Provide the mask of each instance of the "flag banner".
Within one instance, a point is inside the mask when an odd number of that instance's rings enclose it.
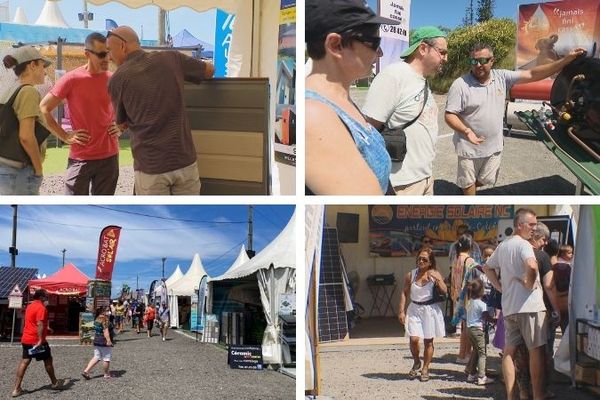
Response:
[[[206,302],[208,277],[206,275],[202,277],[200,282],[198,294],[197,312],[196,321],[196,329],[201,332],[205,326],[205,316],[206,312],[205,307]]]
[[[104,228],[100,234],[98,256],[95,279],[99,279],[109,281],[112,279],[112,274],[116,258],[118,242],[120,235],[121,227],[112,225]]]

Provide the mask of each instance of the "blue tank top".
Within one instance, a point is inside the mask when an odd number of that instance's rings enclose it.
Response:
[[[306,90],[304,98],[319,101],[331,107],[342,121],[351,135],[360,153],[377,178],[383,193],[385,193],[388,187],[389,177],[391,170],[391,160],[386,148],[383,138],[379,132],[373,127],[366,128],[338,106],[329,100],[314,91]]]

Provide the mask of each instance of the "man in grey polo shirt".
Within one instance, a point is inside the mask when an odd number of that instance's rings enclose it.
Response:
[[[546,78],[558,72],[565,66],[586,51],[581,48],[574,49],[566,57],[551,63],[538,66],[530,70],[514,71],[499,69],[492,69],[495,61],[492,46],[478,43],[471,48],[469,61],[471,68],[470,72],[455,80],[449,89],[445,115],[446,123],[455,131],[453,141],[458,158],[457,183],[465,195],[475,195],[477,187],[496,184],[503,147],[503,117],[506,94],[513,84],[535,82]]]

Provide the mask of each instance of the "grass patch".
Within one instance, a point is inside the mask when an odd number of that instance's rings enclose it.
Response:
[[[48,147],[46,151],[46,156],[43,164],[44,174],[49,175],[57,174],[65,172],[67,166],[69,151],[69,145],[64,145],[61,147]],[[119,166],[129,166],[133,165],[133,159],[130,146],[130,140],[123,138],[119,140]]]

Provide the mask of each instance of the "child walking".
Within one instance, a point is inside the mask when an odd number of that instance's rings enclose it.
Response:
[[[465,370],[468,376],[466,381],[471,382],[477,381],[477,385],[484,385],[492,383],[494,380],[486,376],[486,356],[484,326],[484,322],[493,321],[487,311],[487,306],[482,300],[484,293],[484,287],[481,279],[473,279],[468,282],[467,289],[469,300],[466,309],[468,337],[472,345],[473,349]]]

